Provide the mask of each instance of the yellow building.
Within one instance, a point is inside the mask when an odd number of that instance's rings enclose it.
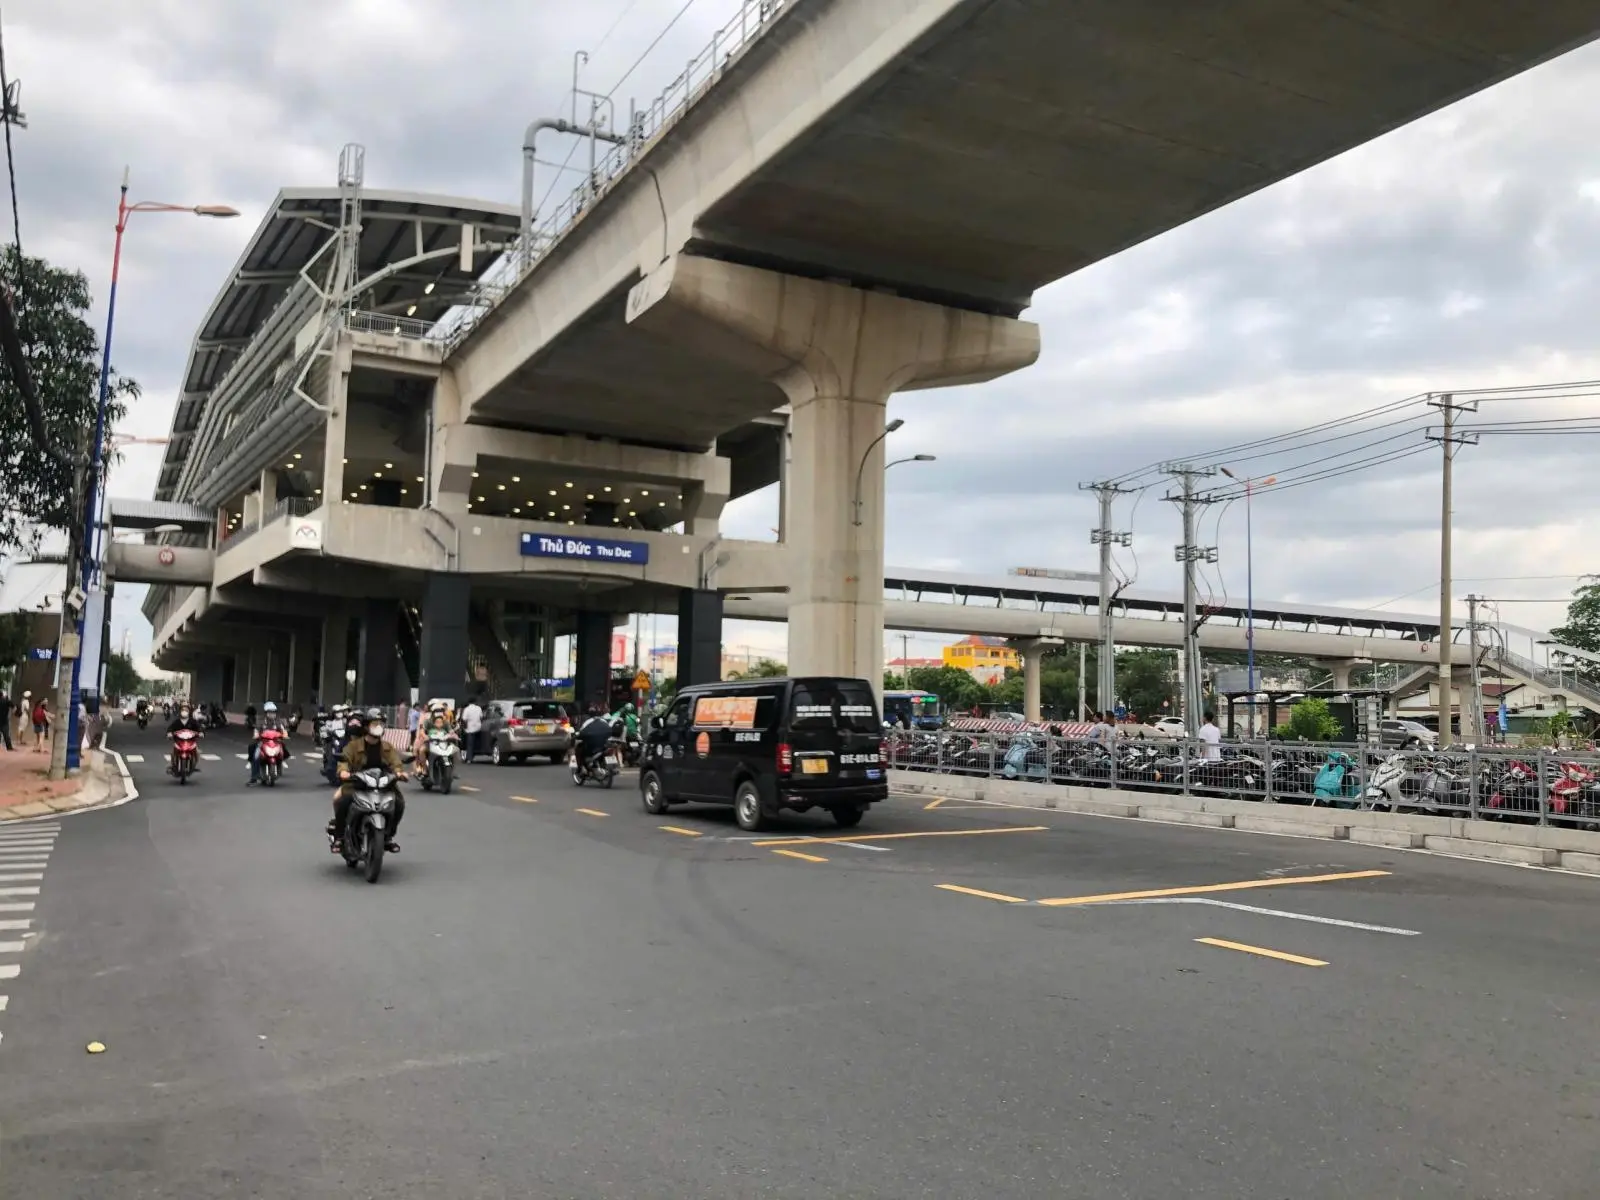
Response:
[[[1022,666],[1021,654],[1002,639],[985,637],[975,635],[944,647],[942,653],[944,665],[969,672],[981,682],[994,682],[1003,677],[1007,669],[1021,670]]]

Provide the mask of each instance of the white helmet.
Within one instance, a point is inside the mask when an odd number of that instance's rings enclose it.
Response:
[[[277,707],[275,702],[269,700],[264,703],[263,708],[263,713],[277,713]]]

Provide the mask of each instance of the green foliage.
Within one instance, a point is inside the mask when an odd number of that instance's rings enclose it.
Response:
[[[1172,652],[1152,649],[1137,649],[1119,653],[1116,660],[1119,697],[1144,721],[1153,721],[1164,715],[1175,714],[1177,710],[1176,659]],[[1164,700],[1170,707],[1162,708]]]
[[[0,614],[0,676],[10,680],[21,665],[32,642],[32,616],[26,613]]]
[[[742,672],[736,672],[732,674],[731,678],[742,680],[769,678],[781,678],[788,674],[786,664],[769,658],[761,658]]]
[[[886,669],[883,675],[883,688],[884,692],[907,690],[904,677]]]
[[[114,652],[107,656],[105,689],[107,696],[126,697],[141,694],[143,683],[129,656]]]
[[[1600,654],[1600,576],[1587,576],[1574,591],[1574,598],[1569,604],[1566,624],[1552,630],[1552,636],[1558,641],[1577,648]],[[1578,673],[1591,680],[1600,680],[1600,666],[1580,660],[1577,665]]]
[[[100,363],[98,336],[85,318],[90,306],[89,282],[81,273],[54,269],[45,260],[18,255],[15,245],[0,249],[0,284],[7,287],[13,299],[21,342],[40,401],[51,442],[70,461],[82,461],[94,428]],[[4,358],[0,356],[0,545],[0,553],[34,549],[43,529],[73,526],[76,485],[72,468],[38,451],[25,420],[20,391]],[[136,383],[112,373],[106,430],[126,415],[127,404],[140,394]]]
[[[1312,742],[1328,742],[1337,740],[1341,731],[1340,723],[1331,713],[1325,700],[1315,697],[1307,697],[1295,703],[1290,710],[1289,720],[1274,729],[1275,736],[1287,740],[1302,740]]]
[[[925,691],[938,696],[946,712],[966,710],[989,699],[987,688],[977,682],[968,671],[949,666],[934,668],[911,668],[906,673],[906,681],[909,689]]]

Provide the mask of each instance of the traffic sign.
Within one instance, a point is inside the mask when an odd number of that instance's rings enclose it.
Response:
[[[649,674],[645,671],[640,669],[634,678],[632,686],[634,691],[646,691],[650,690],[651,682]]]

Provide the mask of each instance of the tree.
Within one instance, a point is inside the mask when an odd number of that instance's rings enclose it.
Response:
[[[32,618],[30,614],[20,612],[0,615],[0,675],[11,678],[19,667],[32,644]]]
[[[108,695],[120,697],[125,697],[140,694],[143,689],[143,682],[129,656],[116,652],[107,655],[105,688]]]
[[[906,683],[903,677],[891,671],[886,669],[883,676],[883,688],[885,692],[906,690]]]
[[[1558,641],[1576,648],[1600,654],[1600,576],[1586,576],[1574,591],[1574,598],[1569,604],[1566,624],[1551,631],[1553,637]],[[1577,666],[1578,673],[1592,680],[1600,680],[1600,666],[1580,660]]]
[[[741,672],[732,673],[732,678],[738,680],[746,680],[768,678],[780,678],[787,675],[787,664],[768,658],[761,658]]]
[[[97,407],[100,347],[96,333],[85,318],[91,304],[88,282],[84,274],[52,268],[45,260],[20,255],[14,245],[0,250],[0,283],[12,296],[22,348],[42,407],[47,433],[59,456],[41,453],[26,422],[21,391],[8,363],[0,357],[0,553],[34,550],[43,528],[73,528],[77,522],[75,494],[82,484],[72,465],[85,463]],[[106,429],[122,418],[140,390],[132,380],[111,374]]]
[[[1164,714],[1175,715],[1177,706],[1176,668],[1172,652],[1152,649],[1136,649],[1119,653],[1116,662],[1119,694],[1131,710],[1146,721],[1152,721]]]
[[[1315,697],[1307,697],[1297,702],[1291,707],[1288,721],[1278,726],[1274,733],[1283,740],[1300,740],[1312,742],[1329,742],[1337,739],[1341,731],[1340,723],[1332,714],[1325,700]]]
[[[905,675],[909,688],[928,692],[938,697],[947,710],[965,710],[987,698],[987,690],[966,671],[951,666],[910,668]]]

